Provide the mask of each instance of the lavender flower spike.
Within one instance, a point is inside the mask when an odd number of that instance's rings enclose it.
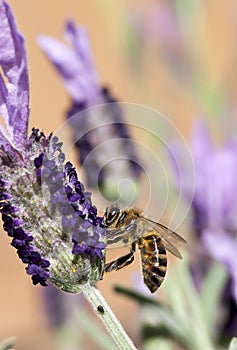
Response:
[[[89,41],[85,28],[81,27],[76,27],[73,22],[69,20],[66,24],[65,33],[65,38],[70,42],[71,46],[69,46],[51,37],[41,35],[38,39],[38,42],[41,48],[58,71],[63,81],[66,88],[74,103],[79,104],[83,103],[86,106],[91,106],[97,103],[100,96],[100,90],[101,90],[96,70],[94,66],[92,53],[91,52]]]
[[[62,143],[51,134],[47,137],[37,129],[33,128],[32,134],[27,138],[29,112],[28,103],[29,97],[27,63],[23,37],[18,33],[10,7],[6,2],[0,0],[0,65],[5,76],[0,75],[0,112],[5,121],[7,131],[0,129],[0,211],[2,215],[4,229],[12,239],[11,245],[16,248],[19,256],[23,263],[27,264],[26,271],[32,278],[33,283],[46,286],[49,281],[62,290],[74,293],[80,292],[84,285],[94,285],[100,278],[103,270],[105,251],[104,231],[100,226],[101,218],[97,216],[97,208],[91,204],[91,193],[85,192],[83,184],[78,180],[77,174],[71,163],[65,163],[65,156],[61,150]]]
[[[200,119],[194,127],[190,145],[190,149],[194,163],[195,177],[195,190],[193,198],[188,186],[183,186],[182,191],[183,196],[192,204],[194,219],[195,230],[200,233],[206,228],[223,229],[225,230],[234,229],[235,222],[235,213],[237,193],[236,171],[237,169],[237,144],[227,144],[217,150],[212,143],[205,125]],[[174,157],[178,161],[174,167],[177,186],[179,187],[181,183],[188,184],[190,175],[182,161],[181,154],[177,153],[177,146],[173,151]],[[180,172],[177,166],[178,163],[181,167]]]
[[[142,171],[134,145],[131,139],[129,130],[124,120],[122,107],[112,95],[108,89],[103,87],[99,82],[96,70],[94,65],[88,37],[84,28],[76,25],[70,20],[66,22],[64,34],[65,39],[69,42],[70,46],[60,42],[53,38],[45,36],[40,36],[38,42],[42,50],[56,69],[63,80],[65,86],[71,98],[72,102],[67,115],[73,134],[73,142],[79,152],[79,162],[84,168],[86,172],[86,178],[88,186],[95,188],[99,187],[107,198],[113,201],[117,199],[117,185],[120,180],[126,178],[138,179]],[[100,155],[93,151],[100,148]],[[98,106],[94,109],[89,109],[93,106]],[[116,139],[119,142],[112,142]]]
[[[200,288],[201,284],[206,273],[210,267],[211,258],[219,262],[225,266],[229,278],[222,297],[223,311],[225,325],[222,330],[224,338],[227,331],[236,334],[237,328],[237,260],[236,256],[237,244],[236,232],[237,228],[236,214],[237,198],[237,184],[236,180],[237,166],[237,146],[236,142],[229,142],[218,148],[214,147],[204,122],[198,121],[194,128],[190,144],[190,149],[193,159],[196,178],[194,197],[192,199],[188,186],[183,186],[183,196],[190,201],[193,215],[193,226],[194,232],[199,240],[195,254],[192,254],[192,260],[190,267],[196,287]],[[176,164],[181,164],[181,172],[176,165],[175,170],[177,185],[184,183],[188,183],[190,175],[182,161],[181,154],[176,153],[177,149],[172,148],[177,160]]]

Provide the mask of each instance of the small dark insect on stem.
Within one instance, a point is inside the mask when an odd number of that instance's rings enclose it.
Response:
[[[97,309],[99,313],[104,314],[105,313],[104,309],[102,305],[98,305]]]

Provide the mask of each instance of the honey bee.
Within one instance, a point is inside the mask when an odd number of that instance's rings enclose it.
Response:
[[[185,239],[167,227],[161,224],[144,217],[141,210],[136,208],[129,208],[122,210],[118,207],[113,205],[107,208],[102,221],[102,226],[107,230],[107,245],[120,246],[130,245],[130,252],[127,254],[109,263],[105,264],[104,272],[107,273],[113,270],[118,270],[130,264],[134,261],[134,254],[137,244],[140,251],[143,279],[145,284],[152,293],[153,293],[159,288],[163,281],[166,274],[167,266],[167,262],[166,249],[178,258],[183,259],[177,248],[173,244],[179,242],[186,243]]]

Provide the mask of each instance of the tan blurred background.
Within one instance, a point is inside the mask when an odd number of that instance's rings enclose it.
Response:
[[[183,25],[187,48],[196,61],[201,64],[198,74],[197,85],[186,82],[187,77],[183,78],[173,73],[162,52],[164,44],[156,43],[156,35],[153,28],[155,11],[160,10],[166,1],[111,0],[69,1],[44,0],[40,1],[24,0],[10,0],[21,33],[25,36],[30,76],[31,110],[30,127],[41,127],[47,134],[59,127],[64,119],[63,114],[69,104],[68,96],[57,75],[43,55],[35,42],[38,34],[47,34],[61,39],[64,20],[70,16],[78,23],[87,27],[90,37],[96,64],[102,83],[109,86],[120,100],[142,104],[155,108],[170,118],[184,135],[188,137],[193,120],[198,116],[206,116],[211,127],[218,122],[221,127],[226,120],[226,127],[233,128],[235,121],[237,82],[236,76],[237,40],[237,4],[235,0],[223,1],[194,1],[196,7],[190,16],[189,8],[183,16],[187,20]],[[10,241],[5,232],[1,232],[0,245],[0,264],[1,278],[0,301],[0,339],[10,336],[16,336],[18,350],[60,349],[48,325],[41,293],[41,288],[32,286],[29,276],[25,275],[24,266],[19,260],[14,249],[9,245]],[[138,344],[138,310],[135,304],[112,291],[113,285],[118,281],[128,286],[132,284],[131,273],[139,270],[139,259],[132,267],[119,272],[113,273],[100,283],[99,287],[128,332]],[[136,48],[136,52],[131,53],[133,46],[130,41],[132,18],[146,20],[148,34],[146,44]],[[216,114],[215,101],[219,102],[219,96],[224,97],[220,109]],[[88,343],[83,349],[98,349],[97,345]],[[177,43],[177,53],[183,50]],[[213,132],[219,133],[222,127]],[[111,252],[110,257],[117,253]],[[135,43],[139,46],[139,40]]]

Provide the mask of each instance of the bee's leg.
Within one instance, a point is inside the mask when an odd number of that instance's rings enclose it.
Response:
[[[130,252],[133,253],[135,252],[136,248],[136,242],[133,242],[131,245]]]
[[[106,264],[105,267],[104,272],[107,273],[112,271],[113,270],[118,270],[130,264],[134,261],[134,253],[132,252],[129,253],[119,258],[118,259]]]
[[[111,272],[113,270],[118,270],[130,264],[134,261],[135,244],[134,242],[131,246],[130,253],[127,254],[111,262],[106,264],[104,270],[105,273]]]

